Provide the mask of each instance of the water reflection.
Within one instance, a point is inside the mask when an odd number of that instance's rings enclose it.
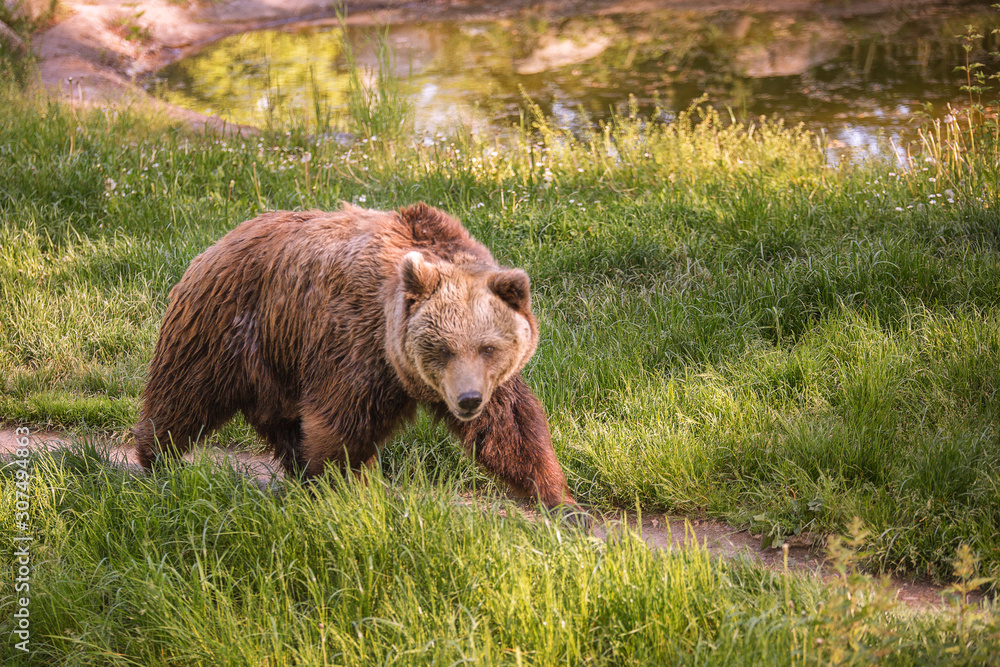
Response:
[[[869,3],[816,3],[820,11],[791,13],[727,11],[712,13],[673,10],[550,18],[540,11],[491,22],[443,22],[393,26],[388,33],[398,75],[406,80],[406,90],[415,105],[414,126],[418,132],[448,131],[456,120],[481,131],[522,121],[527,96],[560,126],[575,130],[629,111],[630,95],[640,112],[678,111],[702,96],[739,120],[766,114],[826,131],[831,159],[846,153],[871,154],[885,151],[891,137],[898,143],[920,113],[942,114],[946,104],[964,99],[957,67],[965,61],[958,36],[971,24],[988,37],[972,56],[988,62],[987,51],[999,49],[991,30],[1000,24],[989,3],[905,4],[874,14]],[[347,39],[362,67],[378,66],[372,29],[314,26],[248,33],[224,39],[160,72],[161,94],[173,103],[248,123],[265,123],[267,115],[317,107],[343,110],[349,86],[341,39]]]

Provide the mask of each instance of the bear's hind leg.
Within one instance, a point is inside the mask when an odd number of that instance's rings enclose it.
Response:
[[[133,430],[138,461],[142,467],[148,470],[167,459],[178,459],[188,452],[196,442],[208,436],[232,416],[218,413],[214,419],[194,417],[182,419],[176,417],[172,419],[164,418],[160,420],[144,416]]]

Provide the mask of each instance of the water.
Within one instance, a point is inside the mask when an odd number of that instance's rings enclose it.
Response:
[[[986,52],[1000,50],[1000,40],[989,32],[1000,25],[1000,14],[986,2],[898,5],[878,12],[872,2],[815,3],[820,11],[805,12],[685,11],[671,10],[551,18],[539,10],[493,21],[440,21],[391,26],[385,34],[395,56],[394,68],[414,109],[413,125],[419,134],[451,131],[457,119],[476,131],[496,130],[522,121],[529,99],[558,125],[574,130],[629,111],[630,95],[640,112],[668,118],[701,97],[741,121],[765,115],[825,131],[832,160],[844,154],[877,154],[885,150],[890,137],[900,144],[923,117],[946,115],[948,104],[968,102],[963,73],[954,70],[966,62],[961,38],[970,24],[986,37],[970,54],[994,71],[996,62]],[[349,69],[342,44],[347,40],[363,68],[377,67],[377,29],[318,24],[234,35],[160,71],[149,87],[170,102],[237,122],[261,125],[282,114],[329,110],[345,128]]]

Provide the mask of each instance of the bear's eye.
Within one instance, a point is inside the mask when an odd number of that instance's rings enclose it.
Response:
[[[494,346],[490,345],[482,347],[480,351],[482,355],[487,357],[492,356],[495,350]]]
[[[437,351],[440,358],[444,359],[448,359],[454,355],[450,347],[446,345],[439,346]]]

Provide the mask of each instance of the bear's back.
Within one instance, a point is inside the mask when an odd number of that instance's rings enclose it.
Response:
[[[309,267],[324,274],[324,267],[336,267],[348,273],[365,270],[368,263],[374,262],[380,275],[394,274],[401,257],[410,251],[419,250],[432,255],[443,261],[458,263],[479,263],[495,269],[496,263],[487,248],[472,238],[460,222],[442,211],[421,203],[390,212],[364,209],[345,203],[340,210],[331,212],[314,210],[302,212],[274,211],[242,223],[206,252],[215,250],[224,264],[229,264],[233,259],[224,255],[235,254],[245,261],[252,261],[263,270],[292,270],[296,267]]]
[[[197,337],[215,337],[229,351],[241,350],[249,366],[262,362],[278,377],[290,378],[306,372],[317,356],[355,357],[381,353],[385,332],[385,304],[394,299],[400,261],[407,252],[418,250],[447,262],[484,268],[497,266],[488,250],[472,238],[458,220],[422,203],[391,212],[363,209],[347,204],[337,211],[272,211],[242,223],[196,258],[172,292],[168,320],[180,318]]]

